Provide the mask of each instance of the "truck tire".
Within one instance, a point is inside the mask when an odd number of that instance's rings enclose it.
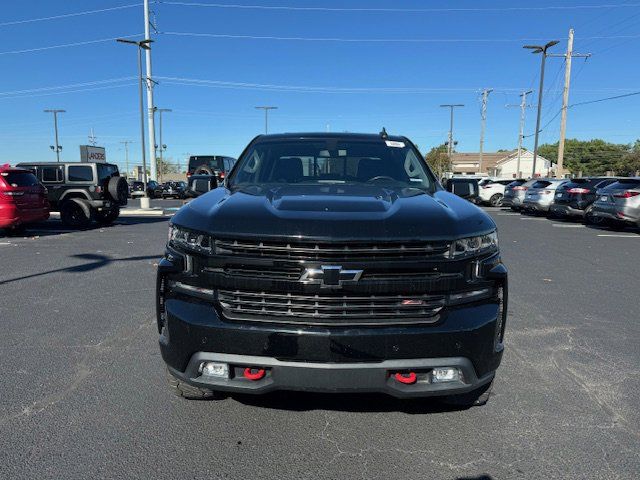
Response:
[[[490,382],[468,393],[443,397],[441,401],[447,405],[465,408],[469,408],[473,406],[481,406],[486,404],[490,396],[493,384],[493,379]]]
[[[120,211],[120,207],[113,207],[110,209],[101,211],[94,214],[96,221],[102,225],[107,225],[111,224],[119,217]]]
[[[202,166],[197,168],[195,174],[198,175],[213,175],[213,171],[208,167],[206,166]]]
[[[78,198],[72,198],[65,201],[61,206],[60,213],[61,220],[64,225],[76,228],[80,228],[87,227],[92,221],[91,209],[87,202]]]
[[[107,191],[112,200],[120,205],[126,205],[128,201],[128,196],[129,192],[128,183],[124,177],[116,176],[118,177],[110,177],[107,187]]]
[[[166,379],[170,389],[175,395],[183,398],[192,400],[197,399],[206,399],[219,400],[226,397],[220,392],[208,389],[196,387],[186,383],[176,377],[166,368]]]

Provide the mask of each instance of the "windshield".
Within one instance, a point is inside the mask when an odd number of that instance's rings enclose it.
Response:
[[[38,181],[36,177],[32,173],[24,171],[11,171],[7,172],[4,172],[0,174],[5,180],[7,184],[13,187],[25,187],[38,185]]]
[[[316,185],[323,184],[374,184],[405,188],[409,187],[424,190],[434,190],[435,180],[416,150],[404,142],[394,142],[381,140],[343,140],[335,138],[315,139],[287,139],[280,141],[259,142],[250,147],[241,158],[230,182],[233,186],[276,184]]]
[[[100,181],[116,176],[119,176],[118,166],[109,164],[96,164],[99,180]]]
[[[205,173],[213,173],[207,170],[220,170],[224,169],[222,157],[212,156],[190,156],[188,170],[192,172],[200,173],[201,169]]]

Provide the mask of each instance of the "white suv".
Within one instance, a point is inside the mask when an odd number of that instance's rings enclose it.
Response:
[[[514,179],[486,179],[479,183],[479,195],[481,202],[495,207],[500,206],[506,186],[514,181]]]

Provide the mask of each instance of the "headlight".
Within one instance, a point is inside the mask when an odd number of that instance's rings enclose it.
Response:
[[[206,233],[185,229],[176,225],[171,224],[169,228],[168,237],[168,245],[183,250],[189,250],[198,253],[210,255],[215,253],[215,245],[212,237]]]
[[[468,256],[474,256],[489,252],[498,251],[498,237],[495,231],[485,235],[470,237],[456,240],[452,242],[449,254],[449,258],[458,258]]]

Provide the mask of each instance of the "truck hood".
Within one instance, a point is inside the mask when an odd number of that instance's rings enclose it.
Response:
[[[496,228],[493,220],[479,208],[455,195],[441,190],[431,194],[412,188],[390,188],[385,186],[347,185],[332,184],[315,186],[280,186],[267,188],[255,186],[232,190],[220,187],[192,201],[180,209],[172,219],[172,223],[188,228],[206,232],[220,238],[280,238],[284,237],[352,241],[377,239],[402,240],[451,239],[488,232]]]

